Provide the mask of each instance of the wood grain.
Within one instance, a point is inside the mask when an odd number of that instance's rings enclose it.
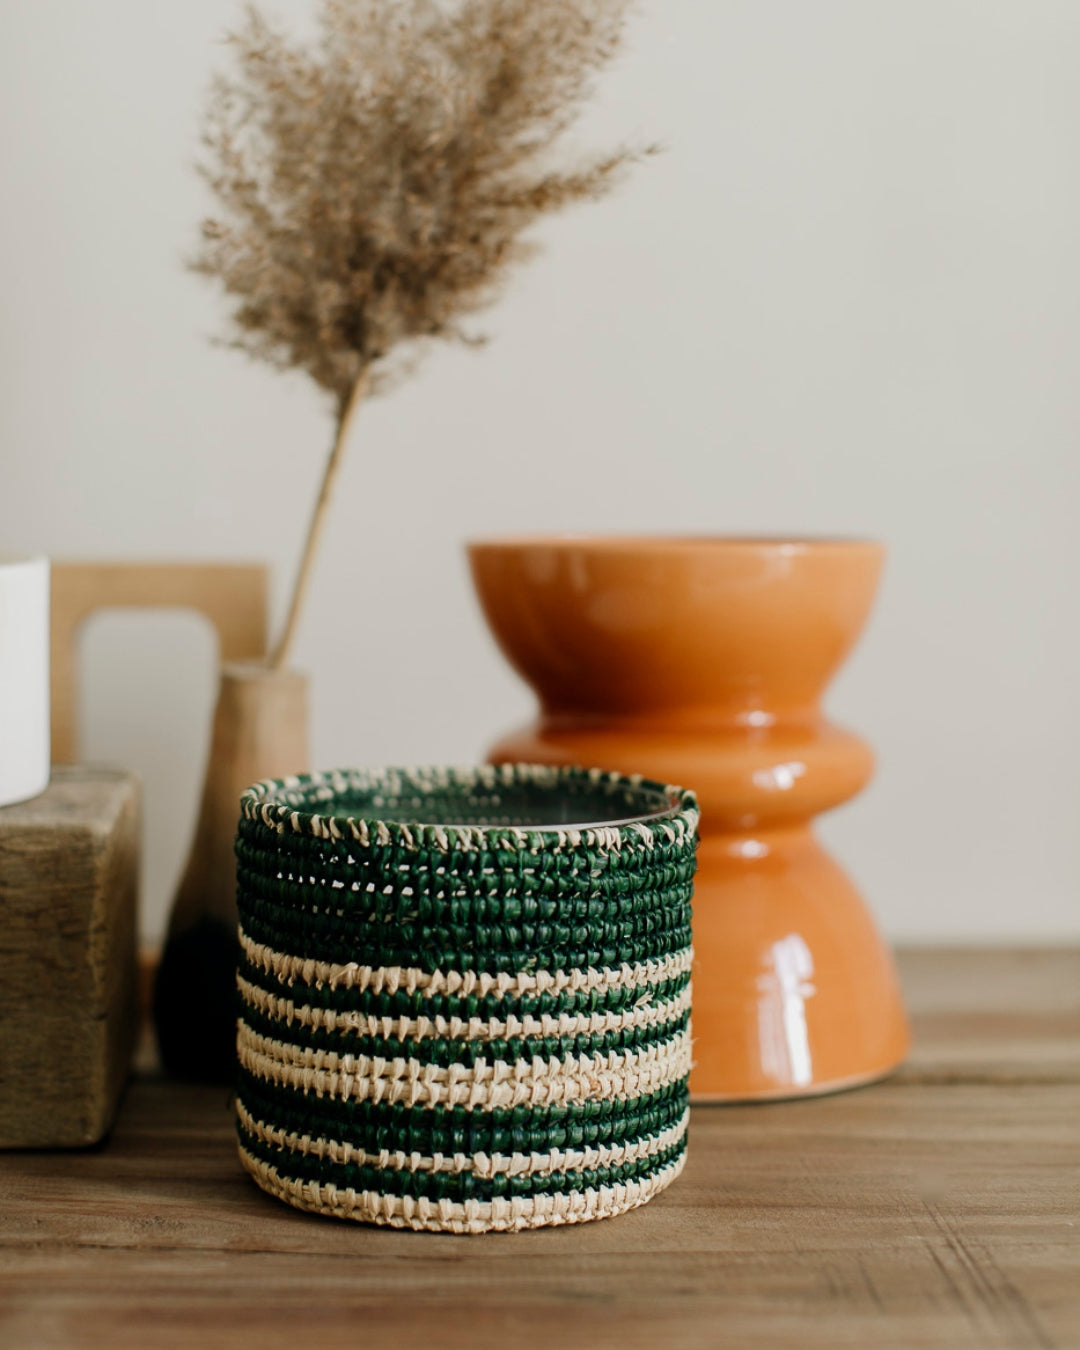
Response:
[[[134,775],[114,771],[59,768],[46,792],[30,801],[0,809],[0,1147],[80,1146],[99,1141],[110,1125],[128,1072],[136,1022],[136,913],[139,855],[139,787]]]
[[[89,563],[52,562],[50,642],[52,721],[52,756],[55,763],[73,763],[78,755],[76,706],[78,638],[82,625],[92,613],[112,608],[174,608],[194,610],[206,616],[217,632],[220,661],[241,661],[261,658],[266,650],[267,570],[263,565],[220,563]]]
[[[1080,1082],[1080,949],[1066,948],[1055,950],[927,950],[909,954],[903,962],[905,991],[914,1019],[914,1050],[900,1073],[903,1081],[991,1083]]]
[[[906,1073],[869,1089],[812,1101],[695,1109],[687,1174],[645,1208],[619,1219],[562,1230],[467,1239],[364,1229],[301,1215],[262,1195],[238,1170],[227,1093],[142,1080],[133,1085],[109,1146],[80,1156],[35,1155],[0,1159],[0,1295],[6,1307],[0,1342],[15,1347],[253,1346],[506,1346],[514,1343],[628,1350],[817,1347],[1069,1350],[1080,1345],[1080,1094],[1076,1012],[1080,953],[912,953],[901,962],[913,1008],[918,1050]],[[1007,1025],[1014,1004],[1021,1031]]]

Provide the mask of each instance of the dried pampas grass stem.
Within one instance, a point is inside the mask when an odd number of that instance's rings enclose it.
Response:
[[[333,443],[324,470],[316,502],[309,525],[282,633],[271,654],[269,663],[272,669],[282,669],[286,664],[294,640],[316,553],[355,414],[367,390],[368,380],[365,372],[358,378],[337,419]]]
[[[233,66],[214,81],[205,127],[203,171],[219,207],[205,222],[194,269],[217,282],[231,301],[231,344],[282,369],[303,370],[335,400],[335,431],[283,631],[270,660],[277,667],[288,661],[321,532],[354,415],[363,398],[384,388],[398,350],[435,337],[477,341],[462,321],[494,299],[509,267],[533,251],[522,234],[541,216],[571,203],[603,196],[638,152],[622,150],[561,168],[554,153],[592,91],[593,77],[618,51],[630,0],[318,0],[319,37],[311,46],[291,39],[252,6],[231,42]]]

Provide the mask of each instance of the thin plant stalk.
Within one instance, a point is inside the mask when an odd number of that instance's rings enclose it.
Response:
[[[271,669],[277,671],[286,665],[293,645],[300,616],[309,585],[315,558],[355,414],[367,390],[368,379],[366,370],[355,382],[347,398],[343,401],[336,425],[333,443],[325,466],[317,500],[311,517],[300,562],[294,583],[286,619],[281,635],[270,656],[269,663]]]

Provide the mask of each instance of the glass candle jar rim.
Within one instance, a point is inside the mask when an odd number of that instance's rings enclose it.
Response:
[[[647,826],[677,816],[682,808],[677,805],[670,805],[661,810],[622,817],[587,821],[574,819],[559,823],[533,824],[518,826],[504,824],[498,821],[476,822],[397,817],[389,815],[380,818],[387,823],[429,826],[460,830],[498,830],[510,828],[523,829],[530,832],[549,833],[626,828],[638,824]]]

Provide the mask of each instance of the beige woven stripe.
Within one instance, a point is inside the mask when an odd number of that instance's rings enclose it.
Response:
[[[330,1216],[400,1228],[461,1233],[521,1230],[611,1217],[643,1204],[674,1181],[684,1167],[685,1153],[649,1178],[571,1193],[458,1202],[390,1195],[283,1177],[277,1169],[255,1158],[240,1145],[239,1152],[242,1163],[262,1189],[300,1209]]]
[[[690,1073],[690,1030],[642,1050],[547,1059],[480,1062],[471,1067],[460,1065],[442,1066],[409,1058],[388,1059],[320,1050],[262,1037],[241,1020],[238,1025],[238,1059],[246,1070],[269,1081],[301,1091],[340,1099],[381,1101],[391,1104],[497,1109],[521,1105],[552,1106],[570,1102],[633,1098],[653,1093]]]
[[[574,1014],[509,1016],[504,1019],[425,1017],[383,1017],[310,1006],[274,995],[237,975],[237,985],[245,1002],[265,1015],[290,1027],[294,1022],[306,1028],[407,1040],[442,1039],[480,1041],[596,1035],[647,1029],[675,1021],[691,1009],[691,989],[689,984],[676,998],[650,1006],[646,992],[633,1007],[621,1012]]]
[[[238,1120],[248,1133],[266,1143],[304,1155],[328,1160],[336,1164],[350,1164],[394,1171],[468,1173],[486,1180],[497,1175],[539,1175],[625,1165],[663,1152],[684,1138],[688,1130],[689,1111],[673,1126],[655,1135],[624,1144],[508,1155],[462,1154],[428,1156],[385,1149],[371,1152],[345,1141],[341,1142],[284,1131],[254,1118],[239,1098],[236,1104]]]
[[[354,989],[378,994],[399,992],[460,996],[496,994],[501,997],[541,993],[555,994],[642,988],[671,979],[690,971],[693,953],[689,948],[660,960],[612,968],[503,973],[439,971],[431,973],[414,968],[362,966],[356,963],[339,964],[288,955],[253,940],[241,928],[238,939],[250,964],[290,984],[298,981],[309,986]]]

